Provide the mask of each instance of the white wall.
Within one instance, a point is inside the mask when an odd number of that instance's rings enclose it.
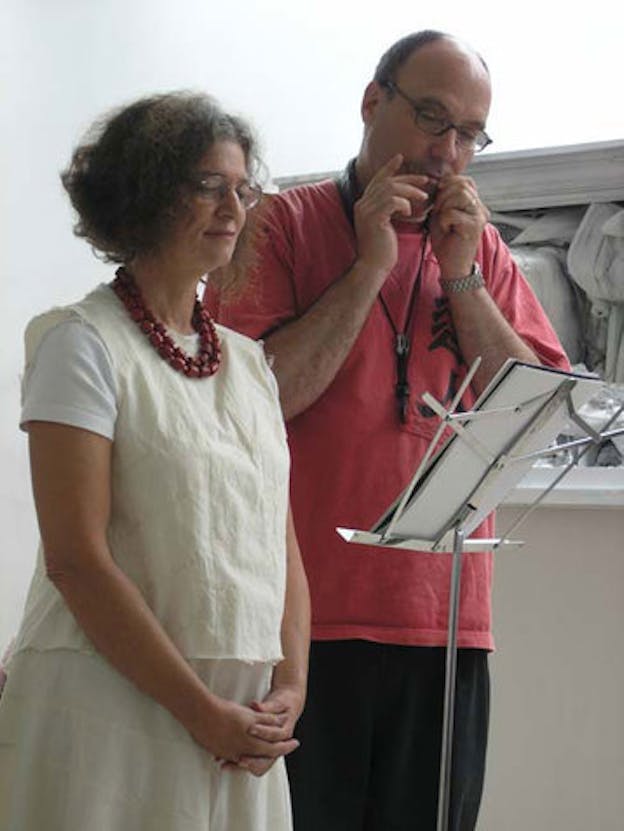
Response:
[[[526,542],[524,547],[496,553],[494,606],[497,651],[492,657],[492,713],[485,796],[478,831],[622,831],[624,812],[624,668],[622,640],[624,629],[624,510],[620,508],[552,508],[540,508],[512,535]],[[502,509],[498,517],[498,532],[505,533],[517,509]]]

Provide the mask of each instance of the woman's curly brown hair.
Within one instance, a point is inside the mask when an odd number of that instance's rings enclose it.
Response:
[[[136,256],[155,252],[166,239],[172,227],[184,210],[185,187],[189,184],[199,163],[215,141],[235,141],[243,151],[249,178],[256,181],[264,168],[258,154],[257,143],[250,126],[242,119],[224,112],[213,98],[202,93],[174,92],[143,98],[106,116],[91,128],[84,142],[75,149],[68,167],[61,175],[61,180],[78,215],[73,232],[90,243],[98,256],[109,262],[128,263]],[[239,285],[250,266],[252,228],[249,215],[246,225],[238,240],[232,263],[215,274],[225,289],[232,290]]]

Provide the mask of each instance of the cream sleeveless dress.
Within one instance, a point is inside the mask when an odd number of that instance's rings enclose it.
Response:
[[[289,463],[285,434],[274,381],[258,343],[218,326],[224,356],[220,370],[211,379],[189,379],[173,371],[152,349],[109,287],[100,286],[79,303],[34,318],[26,332],[26,366],[31,362],[45,333],[64,320],[80,319],[94,328],[108,351],[114,374],[117,415],[112,452],[112,509],[108,534],[111,551],[119,567],[132,579],[175,644],[212,691],[243,704],[268,692],[273,666],[281,659],[280,628],[284,602],[286,557],[285,542]],[[282,759],[260,780],[243,771],[224,771],[167,711],[115,671],[93,648],[46,575],[40,550],[0,708],[0,830],[5,831],[243,831],[286,831],[291,828],[289,794]]]

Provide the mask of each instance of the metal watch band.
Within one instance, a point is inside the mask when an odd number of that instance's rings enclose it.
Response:
[[[459,293],[477,289],[483,287],[485,283],[479,264],[475,261],[472,268],[468,275],[457,279],[451,280],[440,279],[440,285],[444,292],[449,293]]]

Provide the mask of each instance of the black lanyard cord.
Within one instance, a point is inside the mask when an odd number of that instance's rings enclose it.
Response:
[[[402,423],[406,423],[408,419],[410,392],[408,377],[409,356],[411,347],[409,336],[416,300],[420,291],[428,235],[424,232],[420,260],[416,277],[412,287],[408,308],[402,331],[399,331],[381,291],[378,296],[383,310],[393,332],[395,341],[396,375],[395,395],[398,401],[400,418]]]

